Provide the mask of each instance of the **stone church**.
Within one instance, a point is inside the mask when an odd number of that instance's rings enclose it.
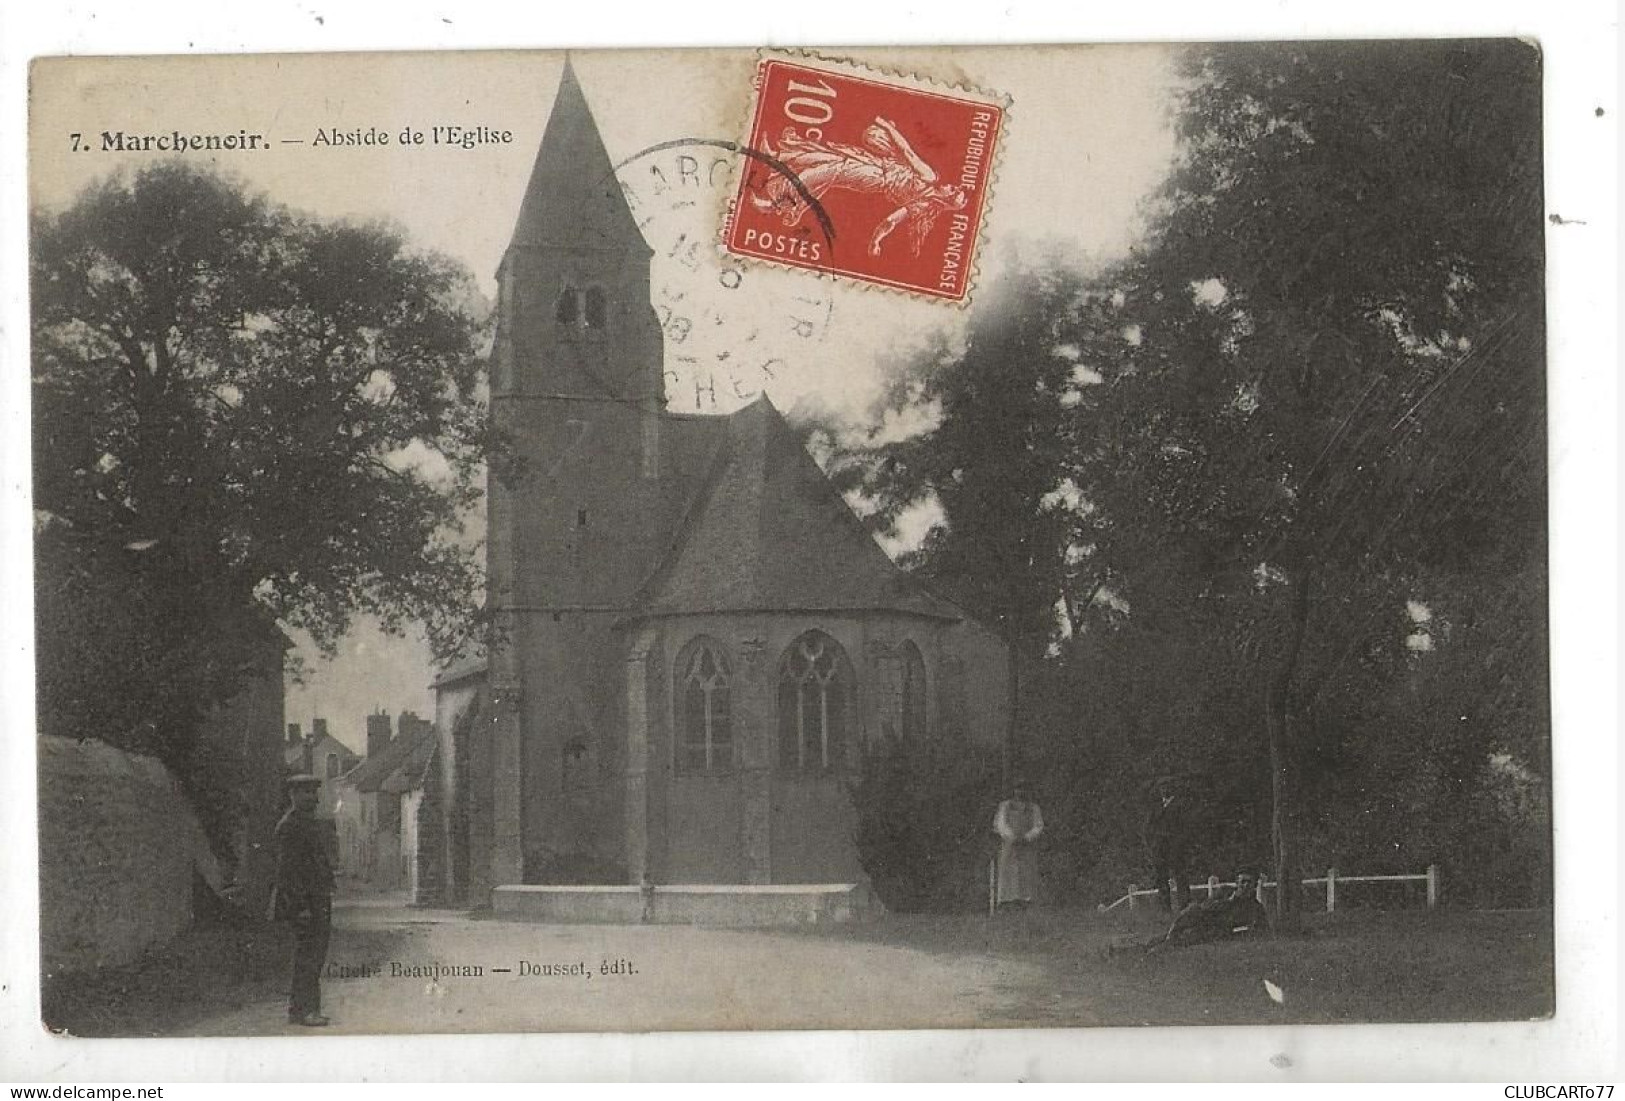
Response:
[[[946,753],[1003,738],[1006,652],[995,634],[891,564],[766,397],[728,415],[681,415],[664,408],[662,332],[650,301],[650,250],[635,222],[577,79],[567,65],[499,274],[499,320],[491,367],[491,415],[509,443],[491,461],[487,574],[494,633],[489,659],[450,668],[436,681],[438,743],[432,796],[444,841],[436,894],[447,902],[478,903],[497,885],[527,883],[798,884],[861,881],[849,794],[865,749],[889,739],[934,739]]]

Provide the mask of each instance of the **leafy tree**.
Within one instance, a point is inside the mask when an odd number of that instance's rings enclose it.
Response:
[[[1353,624],[1342,607],[1366,577],[1423,565],[1464,571],[1544,549],[1544,435],[1539,69],[1537,52],[1521,42],[1221,47],[1190,54],[1180,111],[1183,158],[1159,196],[1149,244],[1122,274],[1123,313],[1142,339],[1121,365],[1124,395],[1147,389],[1145,444],[1171,459],[1161,468],[1174,520],[1190,529],[1222,573],[1239,580],[1252,566],[1279,596],[1263,704],[1275,788],[1273,832],[1278,876],[1295,880],[1295,785],[1312,719],[1315,685],[1302,675],[1311,626],[1346,634]]]
[[[936,426],[905,441],[846,449],[836,458],[836,483],[860,487],[874,504],[872,523],[885,527],[911,507],[930,500],[944,513],[907,564],[1000,632],[1011,649],[1011,731],[1021,728],[1015,703],[1021,666],[1038,661],[1052,632],[1056,606],[1077,588],[1076,566],[1067,554],[1078,519],[1057,497],[1070,449],[1070,418],[1058,399],[1068,386],[1073,364],[1055,352],[1054,320],[1080,288],[1080,276],[1064,266],[1054,265],[1017,275],[1008,284],[989,289],[959,343],[940,338],[901,365],[884,400],[884,408],[928,407],[941,412]]]
[[[1324,693],[1318,742],[1331,742],[1344,762],[1336,813],[1307,823],[1327,862],[1379,871],[1413,870],[1428,863],[1441,864],[1448,898],[1519,905],[1550,900],[1550,807],[1544,590],[1538,565],[1520,572],[1424,575],[1410,580],[1426,602],[1420,623],[1400,612],[1382,657],[1363,656],[1360,676],[1341,678]]]
[[[1340,844],[1329,825],[1352,797],[1337,784],[1395,773],[1395,762],[1415,759],[1378,717],[1423,664],[1441,706],[1455,707],[1484,684],[1442,639],[1438,654],[1408,654],[1400,615],[1408,598],[1494,590],[1494,579],[1517,575],[1528,594],[1497,620],[1518,638],[1543,638],[1545,473],[1539,56],[1520,42],[1421,43],[1226,45],[1187,51],[1176,106],[1181,155],[1150,207],[1147,237],[1127,261],[1089,280],[1045,270],[1017,275],[983,314],[998,323],[986,340],[974,315],[963,351],[946,345],[905,372],[893,403],[940,401],[941,424],[918,438],[855,454],[883,523],[913,494],[935,494],[947,518],[922,546],[916,565],[933,577],[977,577],[959,591],[1001,591],[1030,649],[1047,639],[1055,674],[1045,765],[1106,763],[1120,781],[1182,758],[1212,773],[1250,772],[1267,755],[1269,839],[1282,882],[1298,878],[1299,843]],[[1523,763],[1540,768],[1545,655],[1534,650],[1521,670],[1479,653],[1506,674],[1499,690],[1526,722]],[[1420,738],[1427,771],[1469,786],[1492,750],[1494,724],[1474,723],[1471,739]],[[1124,734],[1132,763],[1099,746],[1080,749],[1062,726],[1067,705]],[[1239,814],[1259,795],[1249,780],[1228,795]],[[1093,790],[1114,806],[1129,788],[1095,782]],[[1114,710],[1099,697],[1114,691],[1132,701]]]
[[[971,909],[985,903],[985,870],[991,857],[989,821],[1003,791],[995,754],[967,746],[948,753],[913,740],[894,740],[867,749],[860,774],[847,788],[855,811],[854,843],[866,875],[883,906],[898,912]]]
[[[264,668],[274,625],[301,630],[331,648],[357,611],[377,615],[388,628],[416,620],[441,651],[465,638],[481,576],[474,550],[458,537],[462,510],[474,501],[482,432],[477,299],[467,275],[447,259],[413,252],[399,233],[383,226],[321,221],[275,205],[218,176],[173,161],[98,182],[60,213],[36,212],[32,227],[34,495],[37,522],[40,715],[46,732],[97,737],[160,756],[190,778],[199,775],[193,736],[200,717]]]

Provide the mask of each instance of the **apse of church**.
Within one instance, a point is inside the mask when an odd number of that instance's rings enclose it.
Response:
[[[941,740],[946,748],[1003,737],[1004,649],[992,633],[897,569],[869,536],[768,399],[722,416],[675,415],[664,410],[662,335],[650,303],[650,258],[576,77],[567,66],[499,275],[498,332],[492,360],[492,415],[499,439],[490,463],[488,573],[495,634],[486,665],[441,679],[441,767],[450,796],[446,824],[450,898],[467,901],[502,883],[834,883],[860,880],[848,789],[865,745],[883,736]]]

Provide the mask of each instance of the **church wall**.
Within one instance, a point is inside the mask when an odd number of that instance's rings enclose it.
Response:
[[[487,900],[491,889],[506,878],[498,873],[494,849],[497,830],[496,808],[492,797],[498,772],[498,748],[495,742],[496,716],[488,714],[489,700],[482,696],[476,703],[480,707],[473,722],[466,725],[461,746],[463,753],[463,786],[470,795],[460,823],[461,836],[454,839],[453,858],[462,862],[468,887],[466,901],[480,905]]]
[[[665,538],[655,527],[657,472],[645,427],[657,414],[661,338],[649,304],[647,253],[639,240],[600,250],[514,246],[502,272],[503,319],[492,413],[510,435],[521,463],[492,482],[491,582],[494,604],[507,610],[513,633],[512,651],[493,654],[493,681],[518,694],[518,710],[497,740],[519,764],[501,792],[498,832],[502,866],[527,882],[624,880],[628,861],[624,815],[624,641],[616,627]],[[560,295],[581,295],[602,294],[607,316],[592,327],[559,316]]]
[[[890,662],[906,639],[919,646],[927,668],[930,736],[945,745],[999,744],[1005,729],[1005,649],[997,636],[974,622],[949,623],[875,613],[868,616],[777,615],[676,617],[641,633],[636,643],[607,620],[561,616],[556,630],[542,630],[547,646],[532,646],[527,678],[538,687],[525,693],[531,776],[527,776],[527,829],[552,847],[560,875],[608,868],[616,881],[636,881],[646,867],[655,882],[845,882],[862,875],[851,844],[852,808],[839,776],[788,776],[777,771],[777,692],[780,661],[790,643],[807,629],[821,629],[839,641],[855,674],[852,730],[867,742],[878,736],[895,704]],[[675,674],[672,664],[689,640],[703,634],[721,643],[730,667],[736,753],[733,769],[715,775],[684,775],[675,770]],[[489,873],[489,805],[471,806],[469,901],[482,899],[495,883]],[[636,777],[629,780],[629,647],[643,647],[641,719],[646,757]],[[590,782],[564,775],[563,746],[574,735],[590,740]],[[437,696],[437,727],[444,733],[473,696],[475,681]],[[474,791],[489,791],[491,764],[463,745]],[[549,669],[567,671],[560,683],[576,689],[543,691]],[[631,822],[629,809],[638,798],[646,818],[640,828]],[[456,765],[448,752],[441,761],[449,785]],[[860,763],[855,737],[848,767]]]
[[[625,635],[616,629],[616,613],[563,612],[530,615],[521,676],[525,880],[532,882],[622,882],[628,878],[624,809]]]
[[[499,635],[490,657],[488,710],[470,732],[443,740],[445,774],[462,810],[448,817],[449,864],[469,901],[482,900],[493,883],[678,881],[763,883],[850,880],[857,876],[846,782],[861,765],[863,743],[899,723],[898,645],[914,638],[928,667],[926,699],[933,714],[984,706],[990,688],[948,668],[941,622],[893,613],[706,615],[626,623],[659,556],[669,549],[685,495],[661,483],[663,336],[650,296],[650,251],[617,189],[599,187],[614,172],[579,87],[567,69],[498,279],[498,324],[492,359],[491,417],[505,444],[489,464],[488,601]],[[793,638],[816,627],[839,642],[853,673],[844,760],[830,772],[786,774],[776,767],[780,659]],[[673,663],[691,637],[712,634],[729,658],[733,748],[732,766],[697,775],[675,769]],[[679,447],[667,456],[667,469],[685,466]],[[686,475],[692,482],[711,466],[708,459]],[[961,671],[983,659],[952,657]],[[1001,665],[990,695],[1003,697]],[[968,720],[977,730],[993,728],[980,716]]]
[[[877,736],[882,689],[875,662],[877,650],[896,629],[889,617],[877,616],[861,618],[797,617],[778,620],[772,633],[766,685],[769,720],[767,737],[773,761],[778,761],[778,675],[784,651],[807,629],[820,629],[835,638],[843,647],[855,680],[843,766],[839,773],[799,773],[775,770],[772,788],[772,881],[784,883],[851,882],[863,875],[852,840],[855,818],[845,784],[859,774],[864,747]]]
[[[411,870],[411,898],[414,905],[430,906],[445,904],[449,890],[447,859],[447,829],[445,811],[448,801],[441,766],[441,752],[438,744],[426,767],[421,788],[417,791],[412,812],[414,843]]]
[[[482,902],[493,884],[490,871],[493,776],[490,737],[492,724],[488,715],[477,715],[471,724],[463,721],[470,708],[481,707],[486,689],[483,674],[436,687],[434,723],[439,747],[431,766],[439,769],[438,788],[442,794],[439,815],[441,829],[438,838],[424,838],[422,843],[439,845],[442,851],[438,861],[443,876],[442,899],[449,904]]]
[[[658,723],[650,720],[662,700],[662,650],[659,630],[645,624],[633,632],[628,643],[625,668],[625,722],[626,726],[625,763],[622,786],[626,843],[626,872],[629,883],[650,880],[660,860],[661,833],[651,828],[651,822],[665,823],[664,788],[657,783],[651,787],[651,739],[657,735]]]
[[[666,834],[673,842],[667,851],[663,881],[671,883],[747,883],[743,838],[746,777],[737,770],[729,775],[675,777],[667,817]]]
[[[773,835],[771,881],[778,883],[834,883],[858,881],[862,876],[862,869],[852,840],[856,821],[851,801],[839,777],[791,777],[778,775],[773,786]]]
[[[754,814],[765,821],[765,758],[749,744],[762,736],[758,684],[762,676],[764,624],[758,617],[702,616],[664,621],[658,635],[661,644],[651,654],[651,662],[660,672],[660,689],[650,707],[649,769],[651,852],[651,878],[663,883],[739,883],[753,881],[746,855],[747,807],[754,793]],[[732,767],[712,775],[684,774],[676,768],[676,660],[690,641],[703,634],[720,644],[729,667],[735,753]]]
[[[434,724],[440,748],[438,764],[442,771],[442,782],[445,790],[452,791],[456,748],[451,742],[454,725],[484,687],[484,676],[472,676],[448,685],[437,685],[435,689]]]
[[[524,461],[524,473],[506,506],[511,511],[515,560],[510,599],[521,609],[624,608],[651,568],[661,533],[650,529],[649,517],[655,514],[654,479],[644,479],[641,453],[642,415],[637,408],[616,402],[515,400],[501,399],[505,424],[517,435],[516,452]]]
[[[523,458],[520,478],[493,484],[493,516],[499,495],[508,530],[499,549],[493,542],[492,575],[497,600],[513,608],[514,652],[496,655],[497,665],[518,691],[519,822],[521,876],[526,882],[621,881],[629,874],[624,813],[624,638],[616,627],[665,538],[655,526],[657,481],[644,425],[658,410],[642,398],[659,380],[660,340],[648,301],[646,253],[640,252],[513,249],[505,262],[504,293],[510,297],[502,361],[512,373],[492,402]],[[596,287],[607,295],[608,322],[595,330],[560,321],[556,312],[558,296]]]
[[[986,630],[894,614],[852,615],[799,614],[687,616],[665,620],[646,660],[666,677],[659,706],[649,709],[649,842],[651,876],[658,882],[847,882],[862,877],[852,840],[853,812],[844,784],[861,767],[861,746],[873,741],[895,710],[895,679],[889,671],[905,640],[917,644],[927,667],[928,728],[932,737],[947,738],[949,726],[975,732],[976,740],[1002,738],[1003,648]],[[791,774],[777,768],[778,680],[781,660],[792,641],[811,628],[826,632],[841,645],[854,675],[846,769],[843,773]],[[680,773],[675,764],[679,672],[673,664],[690,641],[703,634],[721,644],[729,665],[735,753],[732,769],[709,775]],[[945,668],[968,680],[957,694],[969,709],[955,725],[939,714]]]
[[[1001,637],[979,623],[967,619],[944,628],[939,644],[941,657],[938,668],[945,672],[932,694],[940,716],[937,726],[943,738],[951,742],[991,747],[1002,746],[1008,726],[1008,650]]]
[[[400,798],[399,815],[399,860],[397,879],[407,892],[410,899],[417,899],[419,891],[419,847],[422,840],[419,827],[424,799],[424,789],[419,787],[403,794]]]
[[[651,301],[648,251],[639,242],[605,242],[605,247],[592,249],[514,245],[505,257],[499,290],[505,323],[503,333],[513,352],[494,381],[495,390],[551,394],[567,388],[578,396],[604,396],[606,383],[624,397],[642,396],[653,389],[659,376],[633,378],[628,385],[625,376],[651,364],[660,365],[664,340]],[[604,295],[608,313],[599,327],[559,318],[560,296],[566,292],[582,292],[593,287]],[[580,378],[580,367],[592,373],[590,378]]]

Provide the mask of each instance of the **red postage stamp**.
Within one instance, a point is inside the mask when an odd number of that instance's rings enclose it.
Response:
[[[741,256],[837,275],[955,302],[964,302],[969,292],[997,147],[1005,117],[1003,104],[991,96],[979,98],[960,89],[938,90],[901,77],[892,80],[866,70],[770,57],[758,66],[756,101],[744,167],[725,232],[726,249]]]

